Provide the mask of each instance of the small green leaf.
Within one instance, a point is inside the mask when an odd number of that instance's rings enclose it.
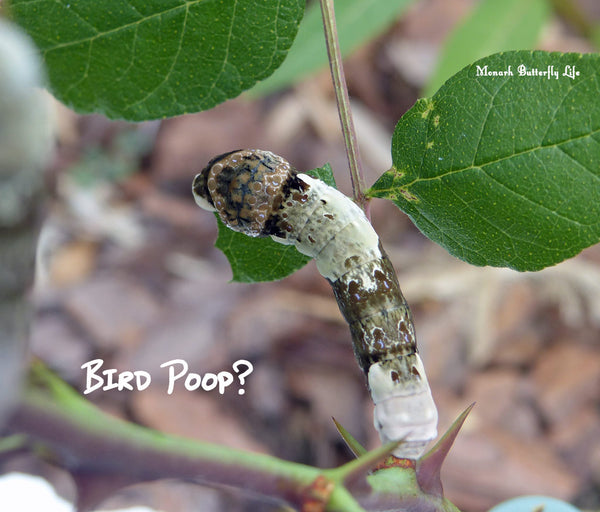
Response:
[[[323,23],[319,2],[314,2],[307,9],[296,38],[287,58],[278,70],[270,77],[252,89],[251,94],[265,94],[295,83],[304,77],[326,66],[328,62],[323,29]],[[415,0],[337,0],[335,4],[336,23],[342,55],[346,56],[359,47],[382,32],[399,18],[401,14]]]
[[[505,266],[519,270],[539,270],[568,258],[600,240],[600,58],[596,53],[588,55],[519,51],[497,54],[478,61],[456,74],[430,99],[420,100],[397,124],[392,143],[393,168],[385,173],[368,192],[370,196],[392,199],[398,207],[408,214],[420,230],[455,256],[477,265]],[[520,65],[533,72],[557,72],[548,76],[519,76]],[[489,72],[510,70],[515,76],[478,76],[484,69]],[[564,74],[570,72],[580,73],[572,79]]]
[[[474,9],[472,15],[451,34],[444,46],[435,70],[423,92],[423,96],[431,96],[446,80],[465,66],[483,57],[500,51],[534,49],[542,28],[549,18],[550,11],[547,0],[505,0],[501,2],[494,0],[483,0]]]
[[[335,180],[330,164],[326,163],[323,167],[310,170],[304,173],[314,178],[319,179],[328,185],[332,187],[337,188]]]
[[[294,246],[285,246],[274,241],[270,238],[254,238],[227,228],[218,217],[218,236],[215,246],[225,254],[231,266],[233,274],[232,281],[249,283],[278,280],[287,276],[306,265],[310,258],[299,253]]]
[[[293,41],[303,14],[304,2],[300,0],[107,0],[100,2],[81,0],[10,0],[10,12],[13,19],[29,32],[41,51],[47,67],[52,91],[62,101],[80,112],[101,112],[111,118],[122,118],[134,121],[146,120],[205,110],[239,94],[271,74],[283,61]]]
[[[270,238],[253,238],[227,228],[218,218],[218,236],[215,246],[225,254],[231,266],[233,274],[232,280],[236,282],[259,282],[279,280],[293,273],[306,265],[311,258],[302,254],[292,245],[286,246],[274,241]],[[325,164],[324,167],[305,172],[313,177],[320,179],[331,186],[335,186],[332,171],[329,164]]]

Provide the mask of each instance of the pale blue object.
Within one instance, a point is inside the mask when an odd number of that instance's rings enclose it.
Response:
[[[517,498],[511,499],[493,507],[489,512],[582,512],[581,510],[563,501],[554,498],[543,496],[523,496]]]

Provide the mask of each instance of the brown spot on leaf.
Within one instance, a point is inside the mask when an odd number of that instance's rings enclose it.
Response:
[[[399,189],[400,194],[407,200],[413,202],[417,202],[418,200],[418,198],[405,189]]]

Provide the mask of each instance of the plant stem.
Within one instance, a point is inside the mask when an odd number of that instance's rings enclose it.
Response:
[[[302,510],[361,512],[376,510],[426,510],[434,512],[459,512],[456,508],[442,496],[424,491],[437,472],[468,411],[462,414],[421,463],[423,475],[418,475],[413,465],[387,465],[371,473],[372,468],[385,461],[401,441],[377,448],[338,468],[322,469],[283,460],[265,454],[245,452],[236,449],[169,435],[127,422],[104,413],[47,369],[41,362],[32,364],[25,393],[6,423],[7,430],[16,434],[5,444],[3,457],[12,451],[34,450],[34,454],[70,472],[78,488],[79,509],[89,510],[107,496],[127,485],[167,478],[218,486],[233,487],[285,502]],[[423,487],[418,487],[419,476],[425,483]]]
[[[351,112],[349,97],[343,69],[342,60],[335,19],[334,8],[334,0],[320,0],[326,44],[341,125],[349,164],[354,200],[365,210],[368,203],[363,191],[365,186],[355,129]]]

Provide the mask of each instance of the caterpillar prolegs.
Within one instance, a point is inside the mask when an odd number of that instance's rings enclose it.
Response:
[[[397,457],[415,459],[421,455],[427,443],[437,436],[437,410],[433,401],[422,362],[418,356],[411,313],[401,292],[395,272],[373,228],[361,209],[349,198],[321,181],[295,171],[286,160],[270,152],[259,150],[238,150],[214,157],[194,180],[193,192],[197,205],[217,212],[223,222],[232,229],[253,236],[269,236],[282,244],[294,244],[301,253],[315,258],[318,270],[331,284],[339,307],[350,328],[355,356],[366,376],[374,405],[374,422],[383,442],[405,440],[394,453]]]

